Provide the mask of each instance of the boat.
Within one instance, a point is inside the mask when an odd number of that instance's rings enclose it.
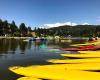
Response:
[[[100,53],[99,55],[100,51],[99,53],[95,53],[91,54],[87,52],[86,54],[78,53],[80,54],[59,54],[62,56],[66,57],[70,57],[75,58],[73,57],[80,58],[100,58]]]
[[[18,80],[43,80],[38,78],[32,77],[22,77],[17,79]]]
[[[92,45],[96,45],[100,44],[100,41],[91,41],[93,42],[89,42],[78,44],[73,44],[69,46],[81,46]]]
[[[88,46],[82,46],[78,47],[74,48],[76,47],[72,48],[64,48],[60,50],[71,51],[83,51],[92,50],[96,50],[100,49],[100,46],[90,45],[86,45]]]
[[[82,59],[70,59],[72,60],[66,59],[62,60],[58,59],[54,59],[48,60],[46,61],[53,63],[68,63],[72,64],[73,62],[73,64],[86,63],[96,62],[100,63],[100,58],[86,58]]]
[[[41,79],[57,80],[99,80],[100,78],[100,73],[96,72],[84,71],[87,70],[99,70],[100,68],[100,66],[99,68],[100,64],[96,63],[88,63],[90,64],[86,63],[88,64],[64,64],[60,65],[60,64],[55,65],[51,65],[37,66],[21,67],[22,66],[16,67],[10,67],[9,70],[17,74],[18,74],[29,77],[35,77]]]
[[[96,51],[77,51],[80,53],[85,54],[89,53],[90,54],[99,54],[100,52],[100,50]]]
[[[42,38],[38,38],[40,37],[36,38],[31,38],[23,40],[24,41],[29,42],[30,41],[34,41],[38,42],[42,41],[46,41],[48,39]]]
[[[29,38],[22,41],[28,42],[31,41],[35,41],[35,38]]]

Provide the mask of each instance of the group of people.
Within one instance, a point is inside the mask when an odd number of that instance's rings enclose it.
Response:
[[[90,37],[89,40],[90,41],[97,41],[98,39],[98,37],[92,36],[94,37]]]

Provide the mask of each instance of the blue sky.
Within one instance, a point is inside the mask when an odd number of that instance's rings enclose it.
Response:
[[[0,18],[4,20],[8,20],[10,23],[13,19],[15,21],[17,25],[18,25],[23,22],[28,26],[30,26],[34,28],[35,27],[46,25],[50,26],[48,25],[59,24],[57,25],[62,24],[68,23],[68,24],[72,23],[79,24],[87,23],[92,24],[100,24],[100,0],[0,0]]]

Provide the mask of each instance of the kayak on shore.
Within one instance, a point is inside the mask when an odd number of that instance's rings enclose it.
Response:
[[[71,64],[74,63],[90,63],[88,62],[92,63],[90,62],[96,62],[100,63],[100,58],[85,58],[83,59],[63,59],[65,60],[55,59],[47,60],[48,62],[55,63],[67,63],[65,64],[69,63]]]
[[[88,46],[82,46],[78,47],[74,48],[76,47],[72,48],[63,48],[60,50],[71,51],[83,51],[92,50],[96,50],[100,49],[100,46],[90,45],[86,45]]]
[[[56,65],[52,65],[40,66],[36,66],[22,67],[13,67],[9,68],[12,72],[22,75],[30,77],[34,77],[42,79],[58,80],[81,80],[79,79],[84,80],[96,80],[100,79],[100,74],[97,72],[93,72],[85,71],[85,69],[88,70],[94,70],[94,69],[98,70],[100,68],[99,66],[100,64],[96,64],[92,63],[92,64],[87,65],[89,64],[67,64],[59,65],[61,64]],[[37,78],[36,80],[38,80]]]
[[[81,58],[100,58],[100,53],[99,55],[100,51],[99,53],[95,53],[91,54],[90,53],[82,54],[83,53],[75,54],[59,54],[62,56],[66,57],[70,57],[74,58],[72,57]]]
[[[100,44],[100,41],[90,41],[90,42],[79,44],[73,44],[69,46],[81,46],[92,45],[96,45]]]

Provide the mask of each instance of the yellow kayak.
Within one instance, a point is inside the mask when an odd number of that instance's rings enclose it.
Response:
[[[34,68],[35,68],[46,70],[50,70],[52,69],[59,70],[57,69],[62,70],[67,70],[65,69],[70,70],[68,69],[75,70],[100,70],[100,64],[96,62],[97,63],[83,63],[79,64],[81,63],[77,64],[56,64],[50,65],[38,66],[36,67],[36,66],[22,67],[16,67],[18,68],[12,67],[10,69],[11,71],[17,69],[15,70],[23,68],[24,71],[24,69],[28,70],[26,69],[31,69],[33,72]],[[16,74],[21,74],[27,76],[27,73],[21,72],[20,72]]]
[[[80,46],[91,45],[88,43],[84,43],[82,44],[73,44],[69,46]]]
[[[100,53],[96,53],[92,54],[89,53],[85,54],[61,54],[59,55],[69,57],[73,57],[86,58],[95,58],[96,57],[100,58]]]
[[[42,79],[31,77],[22,77],[17,79],[18,80],[44,80]],[[51,79],[54,80],[59,80],[57,79]]]
[[[22,77],[17,79],[18,80],[43,80],[41,79],[40,79],[32,77]]]
[[[77,51],[80,53],[90,53],[97,54],[95,53],[100,54],[100,51]]]
[[[47,60],[48,62],[57,63],[83,63],[96,62],[100,62],[100,58],[87,58],[85,59],[72,59],[74,60],[70,59],[72,60],[67,59],[63,60],[55,59]]]
[[[61,69],[56,68],[52,69],[54,68],[49,68],[44,66],[40,67],[42,66],[38,67],[40,66],[35,67],[37,66],[33,66],[29,67],[21,67],[13,68],[15,67],[11,68],[13,67],[10,68],[11,71],[21,75],[28,76],[36,77],[45,79],[49,79],[53,80],[51,79],[56,80],[99,80],[100,78],[100,73],[96,72],[82,71],[79,70]]]
[[[96,45],[100,44],[100,41],[94,41],[96,42],[91,42],[80,44],[73,44],[70,46],[81,46],[90,45],[94,44],[92,45]]]

